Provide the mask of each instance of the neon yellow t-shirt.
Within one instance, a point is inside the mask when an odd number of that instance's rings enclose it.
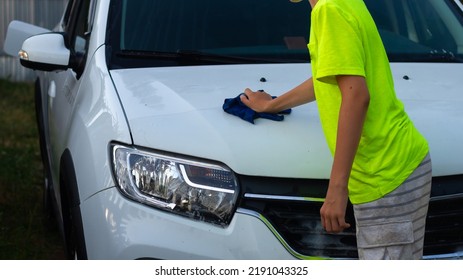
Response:
[[[336,75],[356,75],[365,77],[370,95],[370,102],[360,142],[349,180],[349,196],[352,203],[357,204],[373,201],[396,189],[416,168],[428,153],[428,143],[415,127],[404,110],[402,102],[396,98],[390,65],[375,23],[362,0],[319,0],[312,12],[309,48],[311,57],[312,71],[316,97],[323,129],[330,149],[334,155],[336,144],[337,127],[341,98],[341,94],[335,78]]]

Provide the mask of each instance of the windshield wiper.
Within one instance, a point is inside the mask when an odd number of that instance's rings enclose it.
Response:
[[[433,50],[427,54],[423,56],[423,60],[428,62],[463,62],[463,58],[456,56],[453,52],[444,49],[440,50]]]
[[[455,63],[463,63],[463,57],[460,55],[456,55],[452,52],[444,50],[439,51],[434,49],[433,51],[420,53],[396,53],[388,54],[389,58],[391,62],[430,62],[430,63],[434,62]]]
[[[216,63],[235,64],[243,63],[274,62],[280,62],[282,61],[269,60],[261,58],[253,58],[234,56],[222,55],[189,50],[179,50],[174,52],[156,51],[123,50],[116,54],[117,56],[124,57],[156,59],[177,60],[185,60],[189,62],[204,62],[204,61]]]

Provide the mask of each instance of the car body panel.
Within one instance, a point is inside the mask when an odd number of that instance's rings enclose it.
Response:
[[[392,63],[391,66],[394,73],[395,85],[398,97],[403,101],[405,108],[415,125],[428,141],[433,163],[433,176],[443,176],[459,174],[463,174],[463,145],[461,141],[463,135],[463,116],[463,89],[454,82],[460,80],[461,73],[463,73],[463,65],[459,63],[427,63]],[[431,79],[429,73],[433,73]]]
[[[176,68],[115,70],[110,73],[119,92],[132,132],[134,144],[169,151],[220,161],[226,164],[239,174],[283,177],[290,178],[328,178],[331,165],[331,157],[321,130],[317,109],[315,103],[295,108],[291,114],[286,116],[282,123],[264,119],[256,119],[254,125],[224,112],[221,106],[226,98],[234,98],[248,85],[256,89],[262,89],[277,95],[286,90],[288,84],[297,84],[310,74],[310,64],[285,64],[283,65],[251,65],[186,67]],[[458,139],[463,139],[463,130],[452,128],[463,127],[463,94],[453,83],[459,79],[459,73],[463,73],[463,65],[457,64],[393,63],[392,67],[395,77],[398,97],[403,101],[407,111],[419,129],[429,141],[434,165],[433,173],[437,176],[451,175],[463,173],[463,148]],[[434,80],[429,79],[429,71],[434,71]],[[266,83],[259,82],[261,77],[265,77]],[[179,80],[177,75],[185,78]],[[449,146],[456,148],[450,151]]]
[[[83,200],[106,188],[114,186],[112,178],[109,150],[109,143],[115,140],[126,143],[132,142],[128,126],[111,78],[105,68],[104,49],[99,49],[89,63],[93,65],[88,72],[84,74],[82,81],[88,81],[79,85],[79,93],[72,100],[68,101],[70,97],[64,97],[64,102],[71,102],[72,106],[63,104],[61,109],[69,108],[70,122],[66,125],[73,130],[63,130],[56,134],[49,133],[57,138],[55,144],[58,148],[53,152],[55,160],[59,160],[62,150],[69,149],[73,156],[74,164],[79,167],[76,171],[78,180],[80,200]],[[58,143],[59,137],[64,142]],[[64,116],[63,112],[57,115]]]
[[[295,109],[290,115],[286,116],[282,123],[264,119],[256,119],[254,125],[235,116],[225,113],[222,106],[226,98],[233,98],[239,95],[247,84],[271,92],[281,92],[288,83],[296,83],[308,76],[308,65],[271,65],[251,66],[214,66],[153,69],[141,69],[110,71],[118,90],[126,111],[134,140],[134,144],[223,162],[240,174],[254,175],[296,177],[308,177],[327,176],[331,158],[319,124],[316,105],[312,104]],[[172,79],[172,72],[185,78],[180,81]],[[261,76],[266,78],[269,82],[259,83]],[[300,74],[288,75],[288,69]]]

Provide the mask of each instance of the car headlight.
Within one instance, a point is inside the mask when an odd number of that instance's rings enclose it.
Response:
[[[236,202],[239,192],[237,180],[232,171],[221,165],[154,152],[118,145],[112,145],[112,158],[114,175],[119,189],[124,195],[131,199],[147,205],[196,219],[224,226],[229,224],[234,212]]]

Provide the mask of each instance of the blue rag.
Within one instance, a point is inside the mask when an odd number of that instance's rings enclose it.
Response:
[[[290,114],[292,109],[288,109],[278,113],[279,114],[271,113],[260,113],[256,112],[245,105],[240,99],[241,93],[237,97],[233,98],[229,98],[225,99],[223,106],[223,110],[228,113],[239,117],[244,120],[254,124],[254,120],[258,118],[264,118],[276,121],[282,121],[284,118],[283,114]]]

